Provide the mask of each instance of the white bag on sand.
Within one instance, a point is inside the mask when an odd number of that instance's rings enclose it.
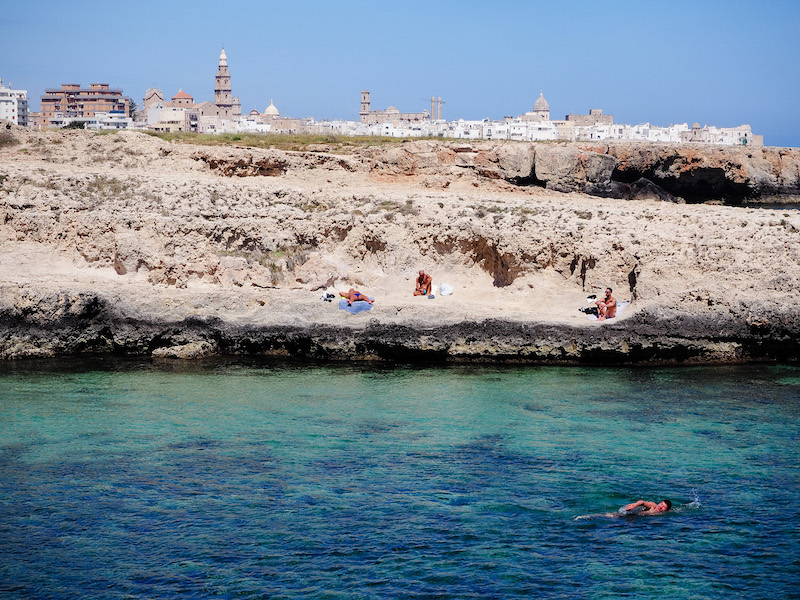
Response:
[[[454,286],[451,285],[444,282],[440,284],[439,292],[440,290],[440,295],[445,296],[451,295],[452,294],[454,290]]]

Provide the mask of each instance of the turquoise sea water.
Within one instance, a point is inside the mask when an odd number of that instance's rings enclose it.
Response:
[[[453,599],[476,598],[799,598],[800,586],[800,367],[780,366],[662,369],[514,368],[468,367],[446,368],[302,367],[223,360],[163,367],[144,362],[14,363],[0,368],[0,598],[20,598],[332,598]],[[671,498],[677,510],[660,517],[606,517],[631,500]]]

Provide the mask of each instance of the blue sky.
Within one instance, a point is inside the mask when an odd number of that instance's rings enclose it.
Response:
[[[181,86],[198,101],[213,100],[214,75],[222,46],[228,55],[234,95],[240,96],[243,111],[264,110],[272,98],[284,116],[357,119],[361,89],[370,89],[373,109],[395,106],[405,113],[430,108],[430,96],[443,97],[445,119],[495,119],[530,111],[541,90],[549,102],[553,119],[599,107],[622,123],[697,123],[724,127],[747,123],[771,145],[800,147],[800,0],[588,1],[445,0],[382,2],[339,0],[280,1],[202,0],[111,2],[41,0],[35,3],[5,2],[0,15],[0,78],[28,91],[34,111],[45,88],[67,83],[108,82],[140,103],[147,87],[159,87],[170,98]]]

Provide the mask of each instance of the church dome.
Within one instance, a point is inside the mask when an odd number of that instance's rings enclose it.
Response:
[[[278,109],[274,106],[274,104],[272,98],[270,101],[270,105],[265,109],[264,114],[268,116],[272,116],[276,117],[280,114]]]
[[[540,96],[535,102],[533,108],[534,111],[550,111],[549,103],[545,99],[542,92],[540,92]]]

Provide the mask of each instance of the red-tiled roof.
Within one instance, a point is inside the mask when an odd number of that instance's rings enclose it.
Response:
[[[172,97],[172,100],[181,99],[193,99],[193,97],[187,93],[182,90],[182,87],[177,94]]]

